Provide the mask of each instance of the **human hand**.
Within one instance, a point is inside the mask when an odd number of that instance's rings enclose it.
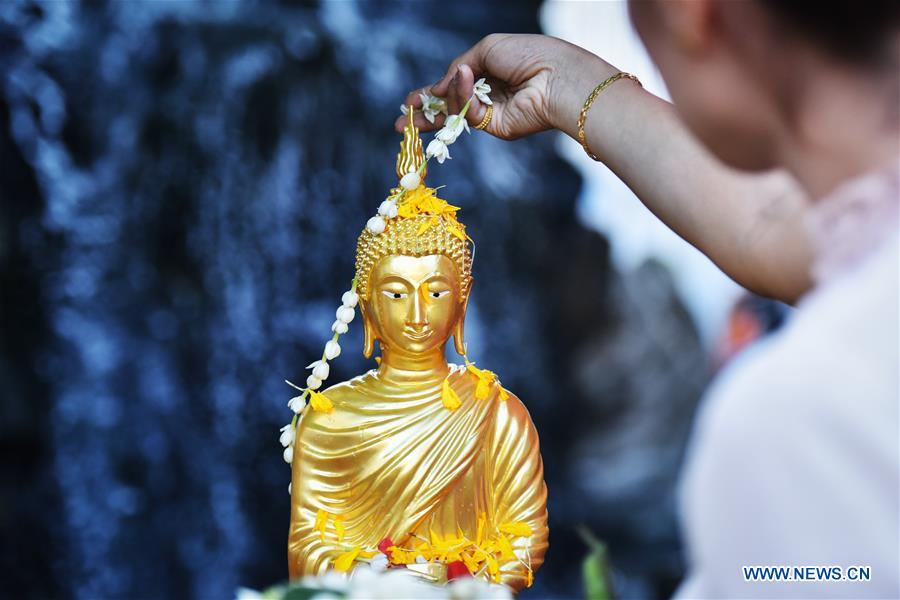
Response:
[[[618,71],[612,66],[584,49],[556,38],[532,34],[491,34],[454,60],[443,78],[433,85],[413,91],[406,97],[406,104],[420,110],[422,103],[419,93],[424,93],[447,99],[449,114],[458,114],[462,106],[472,97],[472,103],[466,115],[468,123],[474,126],[482,120],[488,108],[473,95],[474,81],[485,76],[492,89],[490,97],[493,102],[493,116],[485,131],[499,138],[510,140],[555,127],[571,134],[574,130],[581,104],[595,84]],[[425,131],[439,129],[446,118],[439,114],[431,124],[418,110],[414,118],[416,126]],[[395,128],[400,133],[408,119],[405,115],[396,119]]]

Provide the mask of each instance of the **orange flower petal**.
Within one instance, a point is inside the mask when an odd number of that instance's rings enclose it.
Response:
[[[356,547],[338,556],[333,565],[335,570],[341,572],[348,572],[351,568],[355,560],[361,551],[362,548]]]
[[[310,391],[310,405],[314,411],[330,413],[333,409],[333,404],[324,394],[311,390]]]
[[[449,384],[448,379],[445,379],[442,386],[442,401],[444,406],[450,410],[455,410],[461,406],[461,402],[457,394]]]

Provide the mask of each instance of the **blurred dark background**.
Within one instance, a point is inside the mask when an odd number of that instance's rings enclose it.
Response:
[[[296,2],[166,1],[0,2],[0,578],[6,598],[230,598],[238,585],[260,588],[285,580],[289,469],[282,461],[277,429],[289,420],[287,379],[303,379],[303,367],[319,355],[340,296],[352,278],[355,238],[394,182],[394,160],[400,139],[391,126],[407,90],[440,78],[450,59],[491,31],[537,32],[540,2]],[[695,404],[709,376],[709,359],[664,267],[652,261],[624,276],[612,269],[606,239],[579,224],[574,211],[581,180],[557,154],[552,133],[511,144],[478,133],[460,139],[451,161],[431,170],[430,184],[445,184],[444,197],[463,207],[462,217],[478,244],[467,334],[473,360],[495,371],[526,402],[540,432],[550,494],[551,546],[545,565],[523,598],[581,596],[580,564],[587,551],[574,529],[584,523],[609,545],[618,592],[625,598],[658,598],[672,593],[684,568],[674,516],[674,484]],[[332,370],[336,382],[372,367],[358,352],[345,351]],[[362,348],[359,327],[352,327],[347,347]]]

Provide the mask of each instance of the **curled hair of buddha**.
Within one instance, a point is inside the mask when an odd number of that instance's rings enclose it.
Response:
[[[383,233],[375,234],[365,228],[358,239],[356,258],[356,270],[357,290],[361,298],[369,299],[369,278],[378,261],[387,256],[398,255],[416,256],[443,255],[449,258],[457,267],[460,279],[460,302],[465,301],[470,290],[471,282],[472,257],[468,242],[464,237],[456,234],[442,223],[433,223],[434,217],[424,214],[405,218],[398,218],[388,221]],[[464,226],[459,221],[453,221],[456,230],[464,232]]]

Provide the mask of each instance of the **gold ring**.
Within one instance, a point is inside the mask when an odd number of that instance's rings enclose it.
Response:
[[[487,110],[483,118],[474,128],[477,130],[483,130],[487,127],[490,122],[492,118],[493,112],[493,106],[488,104]]]

